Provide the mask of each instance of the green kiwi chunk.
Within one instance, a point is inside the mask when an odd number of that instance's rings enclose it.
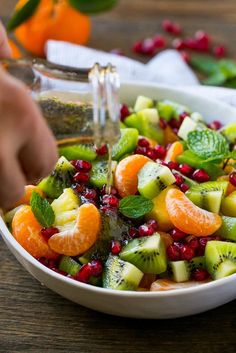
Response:
[[[228,185],[228,181],[209,181],[211,182],[207,182],[192,186],[186,193],[186,196],[195,204],[199,207],[215,213],[219,213],[223,196],[225,195]]]
[[[236,272],[236,244],[231,242],[215,241],[208,241],[206,247],[205,251],[206,267],[207,271],[209,272],[213,279],[218,279],[223,278],[232,274]]]
[[[163,118],[167,121],[169,121],[173,118],[179,118],[179,115],[184,112],[190,113],[190,112],[189,108],[185,106],[180,104],[173,101],[167,100],[162,100],[164,101],[160,101],[157,103],[157,107],[159,114],[159,116]]]
[[[167,263],[165,246],[159,234],[155,233],[154,235],[146,237],[138,238],[131,240],[122,250],[120,254],[120,258],[125,261],[127,261],[139,268],[142,272],[147,273],[158,274],[166,271],[167,267]]]
[[[80,160],[93,161],[95,160],[97,156],[95,151],[93,147],[91,146],[80,144],[75,145],[67,146],[63,147],[59,147],[59,152],[60,156],[63,156],[69,160]]]
[[[144,274],[136,267],[132,264],[128,262],[121,260],[118,256],[114,256],[110,255],[106,262],[104,267],[103,278],[103,287],[105,288],[117,290],[136,290]]]
[[[204,269],[206,268],[205,257],[203,256],[196,256],[198,257],[194,257],[189,261],[188,262],[188,266],[191,272],[196,269]]]
[[[112,158],[115,160],[119,160],[123,155],[128,154],[134,151],[134,150],[137,145],[138,140],[138,136],[139,134],[137,129],[131,128],[121,129],[121,136],[118,142],[113,146],[112,151]]]
[[[74,260],[74,259],[69,256],[62,256],[59,263],[59,270],[63,271],[73,276],[80,270],[81,266],[81,265]]]
[[[222,216],[222,224],[218,231],[217,230],[216,235],[218,235],[225,239],[230,240],[236,242],[236,217],[234,217]]]
[[[90,183],[94,186],[100,188],[102,188],[103,185],[107,184],[108,170],[108,162],[103,160],[99,161],[96,161],[92,163],[92,168],[90,176]],[[112,171],[113,173],[117,165],[117,163],[118,162],[114,161],[112,163]]]
[[[170,261],[168,264],[168,271],[171,278],[176,282],[185,282],[189,280],[190,278],[191,273],[188,264],[188,262],[184,260],[180,260],[182,261]]]
[[[44,191],[47,196],[53,199],[58,198],[62,193],[64,189],[70,187],[71,183],[72,177],[75,171],[75,169],[69,161],[63,156],[59,158],[59,159],[54,170],[51,175],[45,178],[40,182],[38,186]]]

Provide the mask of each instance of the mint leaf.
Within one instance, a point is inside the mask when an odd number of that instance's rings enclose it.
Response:
[[[117,0],[69,0],[70,4],[79,11],[87,14],[100,13],[98,12],[106,11],[112,8],[117,2]]]
[[[37,8],[40,2],[40,0],[28,0],[23,7],[18,10],[15,12],[14,12],[7,25],[7,31],[12,31],[19,26],[29,18],[33,15]]]
[[[236,150],[235,150],[231,152],[230,157],[231,158],[235,160],[236,160]]]
[[[218,61],[215,59],[209,56],[205,55],[193,55],[190,61],[190,64],[196,69],[207,75],[210,75],[217,71],[219,67],[218,65]]]
[[[40,196],[37,192],[33,192],[30,201],[30,205],[33,212],[36,218],[40,224],[44,227],[48,228],[48,227],[52,226],[55,220],[55,215],[53,210],[49,202],[45,199]]]
[[[134,218],[132,219],[138,218],[143,216],[152,210],[153,206],[153,202],[150,200],[142,196],[136,195],[131,195],[133,196],[128,196],[122,199],[119,204],[119,211],[125,216],[129,218]]]
[[[205,85],[218,86],[220,86],[226,83],[227,78],[225,76],[221,71],[217,70],[207,78],[201,82]]]
[[[198,130],[190,132],[188,135],[187,143],[190,150],[198,156],[202,158],[207,162],[215,160],[221,160],[228,157],[230,155],[229,146],[226,139],[219,132],[208,129],[203,130],[199,131]]]

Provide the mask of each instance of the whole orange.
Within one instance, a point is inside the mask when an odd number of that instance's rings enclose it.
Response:
[[[24,48],[36,56],[45,56],[45,42],[50,39],[66,41],[77,44],[86,44],[90,35],[91,25],[89,17],[79,12],[69,5],[68,1],[64,0],[41,0],[39,5],[34,14],[27,20],[14,30],[15,36]],[[26,0],[19,0],[16,7],[18,9],[22,7],[26,2]]]
[[[18,46],[10,39],[8,39],[8,43],[10,47],[12,52],[12,56],[14,59],[18,59],[22,57],[22,54]]]

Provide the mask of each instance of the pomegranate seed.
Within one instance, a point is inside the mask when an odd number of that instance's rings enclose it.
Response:
[[[84,192],[85,186],[81,184],[73,184],[72,187],[72,189],[76,191],[76,192],[80,194],[80,193]]]
[[[190,236],[189,239],[186,239],[187,242],[189,247],[194,250],[198,249],[199,247],[199,242],[197,238],[193,236]]]
[[[177,186],[181,186],[181,184],[183,184],[185,180],[184,179],[181,175],[177,173],[173,173],[175,177],[176,181],[175,183]]]
[[[154,42],[152,38],[146,38],[148,39],[144,39],[144,41],[142,43],[141,53],[145,55],[154,55],[154,54],[156,50],[156,46],[155,48]]]
[[[83,194],[84,197],[90,200],[93,200],[97,198],[97,194],[96,190],[92,189],[86,189]]]
[[[138,229],[140,238],[141,237],[145,236],[149,236],[153,235],[154,231],[152,227],[145,224],[143,225],[141,225]]]
[[[102,147],[96,148],[96,152],[98,156],[102,156],[107,154],[108,152],[108,150],[107,145],[103,144],[105,145],[100,146]]]
[[[116,213],[117,212],[117,208],[112,207],[108,205],[104,205],[100,206],[101,213],[102,212],[106,214],[110,214],[111,215]]]
[[[148,140],[144,138],[140,138],[138,141],[138,146],[143,147],[149,147],[150,145],[150,144]]]
[[[173,128],[179,128],[181,124],[181,121],[174,118],[173,118],[169,121],[169,125]]]
[[[153,229],[154,232],[156,232],[158,228],[158,224],[156,220],[152,219],[148,221],[147,224],[149,226]]]
[[[204,269],[197,268],[192,271],[192,279],[196,281],[202,281],[206,280],[209,276],[209,273]]]
[[[88,182],[90,177],[89,178],[89,174],[82,172],[78,172],[73,176],[73,180],[76,182],[86,183]]]
[[[193,174],[192,176],[194,180],[195,180],[200,183],[204,182],[209,181],[210,178],[206,171],[202,169],[197,169]]]
[[[227,53],[226,47],[223,45],[218,45],[220,46],[216,46],[213,50],[213,54],[214,52],[215,57],[220,58],[225,57]]]
[[[137,229],[133,227],[129,229],[128,234],[131,238],[135,238],[138,237],[139,233]]]
[[[213,237],[211,237],[207,236],[209,237],[204,237],[199,239],[199,244],[201,248],[205,250],[206,245],[208,241],[215,240],[215,238]]]
[[[55,260],[50,259],[48,263],[48,268],[52,269],[56,269],[56,264]]]
[[[156,154],[154,150],[155,149],[149,148],[147,151],[146,156],[153,160],[157,159],[156,158]]]
[[[210,39],[207,33],[203,31],[197,31],[195,35],[195,38],[197,42],[197,49],[201,51],[208,51],[210,46]]]
[[[111,251],[113,255],[118,255],[120,253],[121,249],[121,245],[119,241],[113,240],[111,244]]]
[[[102,201],[104,205],[108,205],[108,206],[117,208],[119,205],[119,200],[116,196],[112,195],[109,195],[107,194],[103,196]]]
[[[103,270],[103,268],[101,262],[98,260],[93,260],[90,264],[89,262],[90,268],[90,272],[92,277],[93,276],[97,277],[101,275]]]
[[[181,26],[180,28],[179,24],[173,22],[167,19],[162,22],[162,26],[163,30],[169,33],[177,35],[181,33]]]
[[[175,38],[177,39],[174,39],[172,43],[172,47],[177,50],[181,50],[185,49],[185,44],[183,40],[179,38]]]
[[[85,172],[89,172],[92,168],[92,164],[90,162],[83,160],[75,160],[71,161],[71,164],[79,171]]]
[[[168,167],[168,163],[160,159],[157,159],[156,162],[161,165],[166,166]]]
[[[174,241],[177,241],[186,237],[186,233],[183,232],[177,228],[175,228],[171,230],[170,234]]]
[[[190,187],[188,187],[190,186],[185,183],[184,183],[180,185],[180,190],[184,193],[188,190],[189,190]]]
[[[46,257],[43,257],[36,259],[42,264],[47,267],[48,267],[48,259],[44,258]]]
[[[147,155],[148,150],[146,149],[148,148],[144,147],[137,146],[135,150],[135,154]]]
[[[198,46],[197,40],[193,38],[186,38],[184,41],[185,46],[186,48],[196,50]]]
[[[183,174],[187,176],[189,176],[194,172],[194,168],[193,168],[187,164],[181,164],[178,166],[178,170]]]
[[[134,43],[133,47],[133,51],[136,53],[141,54],[142,52],[142,41],[138,41]]]
[[[166,150],[164,146],[160,145],[157,145],[154,147],[155,159],[162,159],[164,158],[166,154]]]
[[[219,130],[222,126],[221,122],[217,120],[214,121],[208,125],[209,128],[213,130]]]
[[[179,118],[181,122],[182,123],[185,118],[189,116],[189,113],[185,112],[182,112],[179,116]]]
[[[154,36],[153,40],[153,44],[156,49],[160,49],[165,47],[166,45],[166,41],[164,37],[160,35],[155,35],[157,36]]]
[[[129,109],[127,105],[123,104],[120,109],[120,120],[123,121],[124,121],[126,117],[130,115],[130,113]]]
[[[234,186],[236,186],[236,172],[232,172],[231,174],[230,172],[229,179],[230,183]]]
[[[108,185],[104,184],[101,189],[100,191],[101,195],[106,195],[107,193],[107,186]],[[111,186],[110,191],[110,195],[117,195],[118,193],[118,192],[114,186]]]
[[[47,228],[43,228],[41,229],[41,233],[46,240],[47,240],[52,236],[55,234],[59,233],[59,232],[58,228],[54,227],[51,227]]]
[[[164,129],[166,128],[168,124],[167,125],[167,121],[163,118],[160,118],[160,119],[159,123],[161,128]]]
[[[178,247],[175,245],[170,245],[167,249],[167,255],[169,260],[172,261],[179,261],[181,257],[180,256],[180,251],[179,247]]]
[[[179,165],[177,162],[169,161],[167,166],[168,166],[169,169],[172,170],[174,169],[177,170]]]
[[[110,53],[120,56],[123,56],[124,54],[122,50],[122,49],[119,48],[115,48],[111,50]]]
[[[84,265],[83,265],[73,278],[79,281],[84,283],[88,283],[89,280],[92,273],[91,269],[91,265],[90,264],[86,264]]]
[[[187,245],[185,245],[181,248],[180,253],[181,251],[181,256],[182,260],[185,260],[190,261],[194,256],[195,255],[194,250]]]
[[[189,63],[191,61],[191,57],[189,53],[185,51],[181,51],[181,53],[180,53],[182,58],[184,62]]]

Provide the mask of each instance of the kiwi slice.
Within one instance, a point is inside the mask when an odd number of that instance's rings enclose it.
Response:
[[[108,162],[103,160],[99,161],[96,161],[92,163],[92,168],[90,176],[90,183],[94,186],[100,188],[102,188],[103,185],[107,184],[108,170]],[[116,168],[118,162],[114,161],[112,163],[112,172],[114,172]]]
[[[93,161],[95,160],[97,156],[95,151],[93,147],[86,145],[80,144],[75,145],[67,146],[63,147],[59,147],[59,152],[60,156],[63,156],[69,160],[80,160],[80,159],[88,161]]]
[[[143,96],[139,95],[141,96],[138,96],[134,105],[134,111],[138,112],[138,111],[148,108],[152,108],[154,104],[153,99],[152,99],[148,97]]]
[[[219,241],[208,241],[206,247],[205,251],[206,267],[207,271],[210,273],[213,279],[218,279],[223,278],[232,274],[236,272],[236,245],[235,243]]]
[[[142,272],[147,273],[158,274],[166,271],[167,267],[167,263],[165,246],[159,234],[155,233],[154,235],[146,237],[138,238],[131,240],[122,250],[120,254],[120,258],[125,261],[127,261],[138,267]]]
[[[162,100],[164,101],[159,101],[157,104],[157,108],[160,116],[163,118],[167,121],[171,120],[173,118],[178,118],[181,113],[186,112],[190,113],[190,111],[188,107],[180,104],[173,101],[167,100]]]
[[[226,181],[209,181],[211,182],[207,182],[192,186],[186,193],[186,196],[195,204],[199,207],[215,213],[219,213],[222,200],[222,199],[226,192],[228,186],[228,182]]]
[[[106,288],[118,290],[136,290],[144,274],[136,267],[130,263],[122,260],[119,257],[110,255],[105,264],[103,275],[103,287]]]
[[[171,278],[176,282],[185,282],[189,280],[190,278],[191,272],[188,265],[188,262],[184,260],[180,261],[172,261],[168,263],[168,271]]]
[[[63,156],[59,158],[59,159],[54,170],[51,175],[45,178],[40,182],[38,186],[42,189],[47,196],[53,199],[58,198],[62,193],[64,189],[71,186],[71,183],[72,177],[75,171],[75,169],[69,161]]]
[[[61,257],[59,264],[59,270],[63,271],[73,276],[80,270],[81,266],[81,265],[74,260],[74,259],[69,256],[65,256],[65,255]]]
[[[227,216],[232,217],[236,217],[236,191],[233,191],[226,197],[222,200],[221,210],[224,215]]]
[[[191,259],[193,260],[188,261],[188,266],[191,272],[196,269],[204,269],[206,268],[205,257],[203,256],[198,256],[193,258]]]
[[[222,224],[218,231],[217,230],[216,235],[218,235],[225,239],[227,239],[236,242],[236,217],[234,217],[222,216]]]
[[[156,197],[160,192],[168,186],[174,184],[176,180],[174,176],[168,167],[152,162],[147,162],[144,166],[138,173],[138,190],[141,195],[147,198],[152,199]]]
[[[128,154],[134,151],[134,150],[137,145],[138,140],[138,136],[139,134],[137,129],[131,128],[121,129],[121,136],[118,142],[113,146],[112,151],[112,158],[115,160],[119,160],[123,155]]]

